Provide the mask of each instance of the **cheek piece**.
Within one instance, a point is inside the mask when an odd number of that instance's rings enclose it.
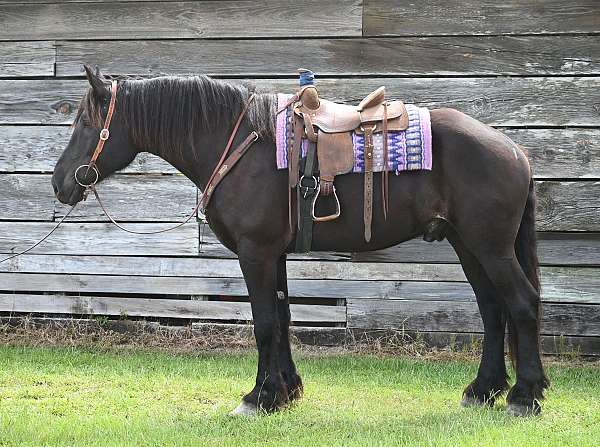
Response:
[[[104,147],[105,142],[107,141],[110,135],[109,128],[115,108],[117,91],[117,81],[112,79],[111,86],[111,96],[107,115],[105,119],[103,128],[100,132],[98,142],[93,154],[88,164],[83,164],[76,169],[74,174],[75,180],[79,185],[85,188],[91,188],[98,182],[100,175],[96,162]],[[84,180],[82,180],[78,177],[79,171],[85,168]],[[88,183],[88,175],[91,169],[93,173],[92,180]]]

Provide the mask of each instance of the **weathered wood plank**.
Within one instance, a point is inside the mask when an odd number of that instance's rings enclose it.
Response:
[[[0,47],[0,78],[7,77],[12,77],[53,76],[55,68],[55,51],[54,42],[44,41],[36,42],[21,42],[3,43]]]
[[[363,31],[365,36],[424,35],[514,34],[577,33],[596,33],[600,28],[600,12],[596,0],[573,0],[566,3],[562,0],[508,0],[501,2],[490,0],[435,0],[424,2],[409,2],[401,0],[364,0]]]
[[[600,182],[560,182],[542,181],[536,182],[538,202],[536,224],[538,230],[555,231],[600,231],[600,186]]]
[[[199,231],[197,223],[191,223],[176,231],[152,236],[133,235],[125,234],[108,223],[66,223],[49,239],[43,244],[35,249],[35,254],[81,255],[91,254],[100,255],[140,255],[162,256],[197,255],[200,248],[200,256],[232,259],[236,256],[220,244],[205,225],[201,248],[198,236]],[[557,233],[539,232],[538,251],[542,265],[577,265],[600,266],[600,233]],[[446,242],[427,243],[418,238],[391,248],[374,252],[356,253],[352,254],[352,259],[361,262],[418,263],[459,263],[451,246]],[[55,224],[36,222],[0,222],[0,253],[10,253],[26,248],[50,230]],[[316,252],[309,256],[293,255],[292,259],[306,260],[310,259],[349,260],[350,254],[332,254]],[[148,230],[157,228],[156,224],[132,224],[130,226]]]
[[[133,317],[154,317],[196,319],[203,320],[233,320],[252,321],[252,315],[249,303],[190,300],[175,300],[132,298],[46,295],[0,294],[0,312],[23,313],[37,313],[88,315],[115,315]],[[291,304],[290,309],[293,321],[316,323],[322,322],[333,323],[346,323],[345,306],[307,305]]]
[[[72,129],[66,126],[0,126],[0,172],[52,172],[57,161],[70,140]],[[174,173],[179,172],[166,162],[158,157],[148,153],[140,153],[128,167],[120,172],[129,173]]]
[[[42,254],[100,255],[114,254],[127,255],[172,256],[189,255],[197,255],[199,243],[198,238],[198,227],[196,223],[188,223],[176,231],[155,235],[136,235],[128,234],[108,223],[65,223],[49,238],[42,244],[35,249],[35,253]],[[54,227],[55,223],[29,222],[0,222],[0,253],[12,253],[20,251],[28,247],[45,235]],[[129,227],[142,231],[148,231],[163,227],[170,224],[160,225],[149,223],[129,223]]]
[[[310,60],[310,68],[319,76],[371,76],[392,75],[445,76],[468,75],[565,75],[600,74],[600,51],[597,36],[562,36],[478,37],[344,39],[243,40],[127,41],[107,41],[99,42],[73,41],[59,42],[57,49],[56,76],[75,76],[83,74],[82,63],[99,65],[106,73],[146,75],[171,74],[185,75],[203,73],[215,76],[297,76],[298,60]],[[228,58],[214,58],[215,54],[227,54]]]
[[[586,337],[553,335],[541,335],[540,340],[542,353],[547,354],[567,355],[575,353],[581,355],[589,355],[598,356],[600,353],[600,337]],[[483,333],[467,332],[424,332],[404,331],[403,334],[411,339],[417,339],[424,342],[429,346],[444,348],[451,347],[458,349],[462,347],[472,348],[474,344],[481,344],[483,337]],[[395,330],[391,329],[385,330],[375,330],[350,328],[346,331],[348,340],[342,339],[337,344],[347,343],[351,343],[356,340],[370,340],[398,335]]]
[[[381,328],[389,328],[422,331],[468,332],[481,332],[483,328],[476,303],[472,302],[416,301],[406,300],[371,300],[349,299],[347,303],[348,321],[348,327],[366,328],[370,329]],[[545,335],[559,335],[600,336],[600,306],[571,304],[570,305],[546,304],[543,310],[541,333]]]
[[[535,177],[539,179],[566,178],[570,179],[585,178],[596,179],[600,178],[600,129],[587,129],[502,129],[503,132],[528,150]],[[0,126],[0,172],[52,172],[55,164],[70,139],[71,129],[65,126]],[[173,173],[177,172],[172,166],[155,156],[145,153],[140,153],[129,167],[122,171],[126,173]]]
[[[106,275],[180,277],[236,278],[243,278],[237,260],[194,258],[88,256],[25,255],[0,265],[0,272],[50,274]],[[359,263],[316,261],[287,261],[288,280],[351,281],[356,285],[356,296],[361,297],[365,294],[359,281],[377,282],[382,281],[416,281],[424,292],[432,285],[428,282],[466,282],[460,265],[453,264]],[[600,276],[598,268],[582,267],[541,267],[542,299],[547,302],[595,303],[600,305]],[[464,299],[460,295],[462,288],[455,294],[449,296],[449,300]],[[429,299],[432,295],[417,291],[418,299]],[[341,287],[339,298],[348,297],[347,287]],[[444,295],[435,295],[438,289],[434,287],[433,293],[437,300],[442,300]],[[336,282],[328,282],[330,288],[336,289]],[[376,289],[385,290],[385,286],[376,286]],[[297,282],[298,287],[304,287],[301,282]]]
[[[596,106],[600,101],[600,77],[536,77],[532,78],[434,78],[346,79],[342,82],[336,79],[319,79],[318,84],[321,95],[329,99],[356,104],[366,95],[381,85],[387,85],[390,99],[397,98],[431,108],[446,106],[456,108],[490,125],[511,126],[596,126],[600,123],[600,111]],[[72,121],[80,99],[87,87],[86,81],[61,79],[57,80],[0,80],[0,124],[64,124]],[[296,90],[297,80],[262,79],[255,82],[259,87],[266,90],[291,92]]]
[[[32,255],[28,254],[0,264],[0,271],[6,272],[35,273],[79,274],[145,276],[209,277],[216,278],[241,278],[242,274],[237,260],[225,259],[155,257],[89,256],[54,255]],[[295,261],[291,260],[287,262],[288,279],[354,280],[359,281],[367,280],[400,281],[466,281],[460,265],[446,264],[356,263],[309,260]]]
[[[109,210],[120,219],[139,221],[173,221],[188,215],[195,205],[197,198],[197,190],[193,183],[181,175],[171,176],[153,175],[137,176],[122,176],[118,175],[102,183],[99,192]],[[537,225],[539,230],[550,231],[600,231],[600,182],[569,182],[541,181],[536,183],[538,200]],[[59,203],[54,197],[49,175],[7,174],[0,176],[0,196],[6,198],[0,202],[0,219],[9,220],[49,220],[62,217],[69,207]],[[88,199],[70,215],[71,220],[91,221],[106,220],[96,200]]]
[[[535,177],[539,179],[566,178],[587,178],[594,179],[600,177],[600,130],[596,129],[500,129],[507,135],[516,142],[526,148]]]
[[[182,176],[144,175],[146,176],[115,176],[102,184],[99,191],[109,210],[120,219],[139,221],[173,221],[188,215],[196,204],[197,194],[196,188],[189,180]],[[569,182],[541,181],[536,183],[538,188],[537,228],[544,231],[600,231],[600,182]],[[0,203],[0,219],[11,220],[49,220],[62,217],[69,207],[61,204],[55,199],[48,175],[6,174],[0,176],[0,196],[5,197]],[[90,199],[77,208],[70,217],[73,220],[89,221],[106,220],[97,202]]]
[[[106,180],[98,189],[104,203],[117,220],[132,221],[177,221],[189,215],[196,205],[197,195],[197,187],[182,175],[150,175],[134,176],[117,175]],[[55,198],[49,175],[13,174],[0,175],[0,213],[1,220],[31,220],[52,221],[62,217],[71,207],[62,204]],[[72,221],[108,221],[97,202],[93,196],[78,205],[68,218]]]
[[[210,295],[247,296],[247,290],[241,275],[236,276],[237,270],[233,268],[228,276],[221,274],[214,277],[187,276],[121,276],[102,274],[83,275],[71,273],[67,274],[47,273],[0,273],[0,289],[7,291],[21,291],[93,293],[130,293],[176,295]],[[428,301],[473,301],[474,297],[470,285],[465,282],[430,281],[322,279],[317,275],[313,275],[313,279],[289,279],[290,296],[300,298],[335,298],[382,299]],[[600,304],[600,296],[596,270],[589,271],[578,269],[568,271],[544,272],[542,298],[548,302]]]
[[[600,233],[564,233],[538,232],[538,255],[542,265],[577,265],[600,266]],[[420,239],[415,239],[384,250],[352,254],[352,260],[362,262],[412,262],[427,263],[431,262],[448,263],[457,263],[458,259],[451,246],[447,241],[427,243]]]
[[[114,2],[108,7],[101,3],[69,3],[4,5],[0,11],[0,40],[48,40],[65,38],[90,40],[101,39],[200,38],[263,37],[314,36],[360,36],[362,32],[362,11],[361,2],[357,0],[309,0],[301,2],[286,1],[284,6],[280,1],[269,0],[258,3],[236,0],[218,1],[146,2],[140,3]]]
[[[154,277],[138,276],[37,274],[0,273],[0,290],[9,291],[38,292],[111,293],[115,294],[128,293],[171,295],[207,295],[248,296],[243,278]],[[290,296],[300,298],[339,298],[352,297],[364,299],[373,299],[380,298],[467,301],[474,300],[471,288],[467,283],[453,282],[432,282],[428,283],[408,281],[381,281],[377,282],[345,280],[290,280],[288,284]]]

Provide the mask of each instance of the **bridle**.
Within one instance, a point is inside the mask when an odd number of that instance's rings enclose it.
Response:
[[[173,230],[182,226],[191,220],[200,210],[204,213],[216,187],[224,177],[253,143],[258,140],[258,132],[252,131],[241,144],[237,146],[231,155],[227,157],[241,123],[255,95],[254,93],[249,97],[242,110],[229,137],[227,144],[219,160],[208,181],[203,195],[189,215],[181,222],[174,226],[163,229],[151,231],[142,231],[132,230],[124,227],[111,216],[101,199],[95,186],[101,176],[97,166],[97,161],[110,135],[109,127],[116,107],[117,81],[112,79],[111,86],[111,96],[107,114],[103,127],[100,132],[97,145],[89,162],[78,167],[74,174],[76,183],[85,188],[85,196],[90,190],[94,195],[106,217],[116,226],[125,232],[136,234],[157,234]],[[90,168],[95,174],[93,181],[87,185],[78,179],[77,174],[82,168],[86,168],[86,178]]]
[[[111,80],[111,95],[107,115],[104,121],[103,127],[100,131],[98,142],[89,162],[81,165],[74,172],[75,181],[84,188],[84,201],[91,190],[103,211],[111,223],[123,231],[134,234],[155,234],[167,232],[183,226],[193,218],[199,210],[204,213],[216,188],[227,174],[237,163],[246,152],[259,137],[257,131],[252,131],[233,151],[229,156],[229,152],[245,115],[255,96],[254,92],[247,100],[233,128],[223,152],[207,183],[203,194],[192,211],[182,222],[168,228],[152,231],[139,231],[126,228],[116,221],[110,214],[101,199],[95,187],[100,178],[100,172],[97,166],[97,161],[104,148],[106,142],[110,136],[109,128],[116,107],[117,89],[118,85],[117,80]],[[75,204],[48,233],[35,243],[26,249],[0,260],[1,263],[31,251],[49,237],[61,225],[74,209],[77,204]],[[85,183],[78,178],[79,171],[85,168],[85,178],[92,169],[95,178],[89,183]]]

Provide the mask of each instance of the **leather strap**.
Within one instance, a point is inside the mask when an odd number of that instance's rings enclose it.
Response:
[[[370,242],[371,238],[372,210],[373,182],[373,152],[374,148],[373,141],[373,127],[368,127],[364,129],[365,147],[364,157],[365,161],[364,186],[364,234],[366,242]]]
[[[204,212],[209,202],[216,185],[213,185],[214,180],[223,165],[228,154],[234,139],[246,113],[255,96],[254,92],[244,106],[235,124],[228,141],[219,161],[215,167],[206,185],[204,193],[200,202],[201,204],[201,210]],[[259,138],[257,134],[256,137],[250,144],[251,144]],[[254,134],[251,133],[246,140]]]
[[[246,152],[259,137],[258,133],[256,131],[252,131],[246,138],[224,161],[211,179],[210,183],[207,186],[200,202],[202,207],[201,210],[204,214],[206,207],[210,200],[214,191],[223,179],[242,157]]]
[[[383,149],[383,160],[382,183],[382,198],[384,219],[387,220],[388,208],[389,204],[388,175],[388,143],[387,139],[388,135],[387,122],[387,102],[383,102],[383,120],[382,127]]]
[[[317,135],[315,132],[311,117],[308,113],[302,113],[302,115],[304,122],[304,127],[306,132],[307,138],[311,141],[316,143],[317,141]]]
[[[98,158],[104,147],[105,141],[110,137],[109,128],[115,109],[116,100],[117,92],[117,81],[112,79],[111,84],[111,96],[108,111],[105,120],[103,128],[100,132],[100,136],[96,147],[90,161],[88,165],[88,170],[96,166],[96,162]]]
[[[290,188],[296,187],[299,177],[299,164],[301,153],[303,130],[303,122],[293,113],[293,122],[292,126],[293,130],[293,139],[288,159],[289,177],[289,184]]]
[[[311,141],[308,142],[307,155],[305,161],[303,175],[297,189],[298,217],[298,230],[296,236],[295,253],[306,253],[310,251],[312,243],[313,220],[312,213],[313,196],[318,193],[318,186],[315,174],[318,169],[316,157],[316,144]],[[305,186],[302,183],[304,179],[309,184]]]

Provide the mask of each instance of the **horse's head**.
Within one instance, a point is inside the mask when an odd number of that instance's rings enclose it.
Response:
[[[55,166],[52,183],[57,198],[63,203],[72,205],[82,200],[85,188],[83,186],[94,182],[98,173],[98,181],[125,167],[134,159],[137,152],[131,142],[122,116],[119,112],[119,100],[116,101],[115,108],[110,125],[109,133],[104,132],[104,136],[108,136],[96,163],[96,170],[87,168],[100,138],[100,134],[107,116],[111,97],[111,83],[104,78],[98,69],[94,73],[88,65],[84,67],[90,86],[82,101],[73,125],[73,131],[70,141]]]

